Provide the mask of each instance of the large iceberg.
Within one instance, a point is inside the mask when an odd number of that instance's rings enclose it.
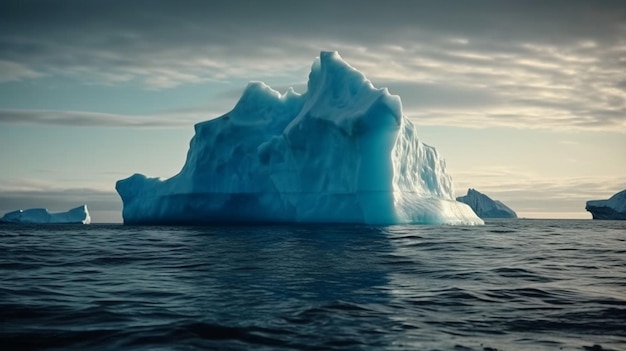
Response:
[[[517,215],[514,211],[499,200],[494,200],[484,194],[479,192],[474,189],[470,188],[465,196],[457,197],[455,200],[468,204],[477,215],[481,218],[517,218]]]
[[[35,208],[23,210],[18,210],[6,213],[0,220],[0,223],[42,224],[60,224],[64,223],[69,224],[88,224],[92,221],[86,205],[82,205],[66,212],[56,213],[50,213],[46,208]]]
[[[483,224],[470,207],[454,200],[452,180],[445,170],[445,163],[434,148],[418,141],[415,126],[403,115],[400,98],[383,89],[378,89],[357,70],[348,64],[335,52],[322,52],[312,65],[306,93],[299,94],[290,89],[282,95],[261,82],[250,82],[233,110],[217,118],[196,124],[185,164],[179,174],[165,180],[136,174],[115,184],[123,203],[123,216],[125,224],[194,224],[224,222],[349,223],[382,224],[413,223],[442,224]]]
[[[618,220],[626,220],[626,189],[615,194],[606,200],[591,200],[586,202],[586,210],[592,213],[592,218],[595,219]]]

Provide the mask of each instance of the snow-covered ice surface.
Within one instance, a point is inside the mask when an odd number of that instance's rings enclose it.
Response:
[[[91,218],[86,205],[82,205],[66,212],[56,213],[50,213],[46,208],[37,208],[22,210],[18,210],[6,213],[0,220],[0,223],[12,223],[35,224],[57,224],[65,223],[69,224],[73,223],[80,224],[90,224]]]
[[[591,200],[586,202],[586,210],[592,213],[593,219],[625,220],[626,220],[626,189],[615,194],[606,200]]]
[[[465,196],[457,197],[457,201],[459,201],[468,204],[477,215],[481,218],[517,218],[517,214],[510,208],[500,201],[492,199],[486,195],[479,192],[474,189],[470,188]]]
[[[383,89],[378,89],[357,70],[348,64],[335,52],[323,52],[313,63],[306,93],[299,94],[290,89],[282,95],[261,82],[250,82],[233,110],[218,118],[196,124],[185,164],[179,174],[165,180],[135,174],[116,183],[116,188],[123,201],[123,216],[125,224],[191,224],[229,222],[349,223],[384,224],[414,223],[435,224],[483,224],[470,207],[454,200],[452,180],[445,170],[445,163],[434,148],[419,142],[415,126],[403,116],[400,98]]]

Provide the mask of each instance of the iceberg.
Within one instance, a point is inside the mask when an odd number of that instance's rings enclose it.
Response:
[[[455,200],[468,204],[477,215],[481,218],[517,218],[517,214],[510,208],[500,201],[492,199],[486,195],[479,192],[474,189],[470,188],[465,196],[457,197]]]
[[[6,213],[0,220],[0,223],[42,224],[90,224],[91,219],[86,205],[82,205],[66,212],[56,213],[50,213],[46,208],[37,208],[22,210],[18,210]]]
[[[418,140],[416,128],[402,113],[401,99],[385,89],[378,89],[360,72],[344,61],[337,52],[322,52],[312,65],[306,92],[300,95],[290,88],[283,95],[261,82],[250,82],[232,111],[214,119],[196,124],[185,163],[181,171],[170,179],[150,178],[138,173],[116,182],[116,189],[123,202],[123,219],[125,224],[281,223],[345,223],[378,224],[420,223],[429,224],[483,224],[470,207],[455,200],[451,177],[446,172],[446,165],[435,149]]]
[[[614,220],[626,220],[626,189],[615,194],[608,199],[604,200],[593,200],[587,201],[585,209],[591,213],[593,219]]]

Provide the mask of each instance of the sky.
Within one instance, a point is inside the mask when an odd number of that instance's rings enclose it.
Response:
[[[525,218],[592,218],[584,209],[586,200],[607,198],[626,187],[626,5],[621,1],[530,1],[350,1],[241,1],[118,1],[2,0],[0,8],[0,214],[20,208],[45,207],[56,213],[87,203],[93,222],[121,222],[122,203],[114,189],[115,182],[136,173],[168,178],[182,168],[195,123],[220,116],[233,108],[248,81],[262,81],[283,93],[290,86],[303,94],[312,62],[321,51],[338,51],[346,61],[366,75],[376,87],[385,87],[402,98],[403,112],[416,125],[420,140],[435,147],[445,159],[458,197],[471,187],[501,201]]]

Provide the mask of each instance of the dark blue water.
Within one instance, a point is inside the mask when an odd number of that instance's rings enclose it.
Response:
[[[388,227],[342,226],[190,227],[128,227],[117,225],[63,226],[0,226],[0,349],[5,350],[279,350],[283,349],[326,350],[626,350],[626,221],[556,220],[504,220],[477,227],[425,226],[394,226]]]

